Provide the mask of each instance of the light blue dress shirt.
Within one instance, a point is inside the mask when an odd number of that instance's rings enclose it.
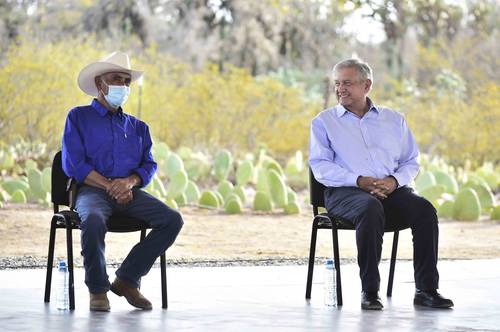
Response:
[[[368,99],[371,106],[369,111],[361,118],[349,111],[341,105],[323,111],[312,120],[309,151],[309,163],[316,179],[327,187],[338,187],[357,186],[357,176],[368,176],[378,178],[384,178],[391,175],[396,178],[400,187],[408,184],[417,176],[419,169],[418,158],[419,154],[418,147],[410,130],[403,116],[399,113],[386,108],[374,106]]]

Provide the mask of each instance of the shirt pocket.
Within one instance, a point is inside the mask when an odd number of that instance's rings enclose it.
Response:
[[[120,138],[120,146],[119,150],[120,154],[120,160],[119,162],[123,164],[123,168],[128,170],[132,170],[140,166],[142,159],[142,152],[143,138],[139,136],[134,133],[124,133]]]

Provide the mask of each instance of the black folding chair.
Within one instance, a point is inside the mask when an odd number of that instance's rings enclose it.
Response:
[[[74,285],[73,256],[73,251],[72,230],[80,228],[81,221],[75,209],[75,203],[77,188],[75,179],[68,178],[62,169],[61,150],[54,156],[52,167],[52,180],[51,199],[53,204],[54,212],[51,223],[49,244],[45,288],[44,302],[50,302],[50,298],[52,274],[55,242],[56,230],[61,228],[66,230],[67,256],[68,261],[69,283],[69,296],[70,310],[75,310]],[[140,242],[146,237],[146,230],[152,228],[147,224],[139,219],[113,215],[107,221],[108,232],[131,232],[140,231]],[[162,308],[168,308],[165,252],[160,257],[161,282],[162,302]],[[60,205],[69,207],[69,210],[58,211]]]
[[[332,233],[333,245],[334,263],[336,271],[337,303],[340,307],[343,303],[342,294],[339,247],[338,242],[338,230],[355,230],[353,223],[348,220],[326,213],[318,213],[318,207],[325,207],[324,200],[324,194],[325,186],[318,182],[310,169],[309,171],[310,187],[310,202],[313,207],[314,220],[313,220],[308,267],[308,271],[306,287],[306,299],[310,299],[313,275],[315,256],[317,233],[318,229],[331,229]],[[384,232],[394,232],[388,285],[387,292],[387,296],[391,298],[393,284],[398,242],[399,231],[408,228],[408,226],[403,226],[399,228],[391,228],[386,226]]]

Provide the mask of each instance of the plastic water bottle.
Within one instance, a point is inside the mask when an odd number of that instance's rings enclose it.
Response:
[[[334,262],[332,259],[328,259],[325,263],[324,287],[324,302],[326,306],[337,306],[337,300],[336,277],[336,271],[334,266]]]
[[[57,292],[56,302],[57,304],[57,309],[62,310],[69,310],[69,275],[67,266],[65,261],[60,261],[58,265]]]

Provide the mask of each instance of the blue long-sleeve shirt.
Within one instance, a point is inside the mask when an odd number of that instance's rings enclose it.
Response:
[[[370,110],[361,118],[340,105],[322,112],[312,119],[309,150],[309,163],[316,179],[325,186],[334,187],[357,186],[357,176],[368,176],[378,178],[383,178],[391,175],[395,177],[400,187],[408,184],[418,175],[419,167],[417,159],[419,154],[418,147],[410,130],[403,116],[399,113],[386,108],[376,106],[371,104]]]
[[[145,123],[130,115],[123,113],[121,109],[114,114],[101,105],[95,98],[90,105],[75,107],[68,114],[65,125],[62,141],[62,163],[65,173],[70,177],[74,177],[78,183],[83,183],[85,179],[93,169],[103,176],[109,178],[121,178],[129,176],[135,172],[142,180],[142,186],[146,186],[150,182],[156,171],[157,167],[151,152],[152,142],[148,127]]]

